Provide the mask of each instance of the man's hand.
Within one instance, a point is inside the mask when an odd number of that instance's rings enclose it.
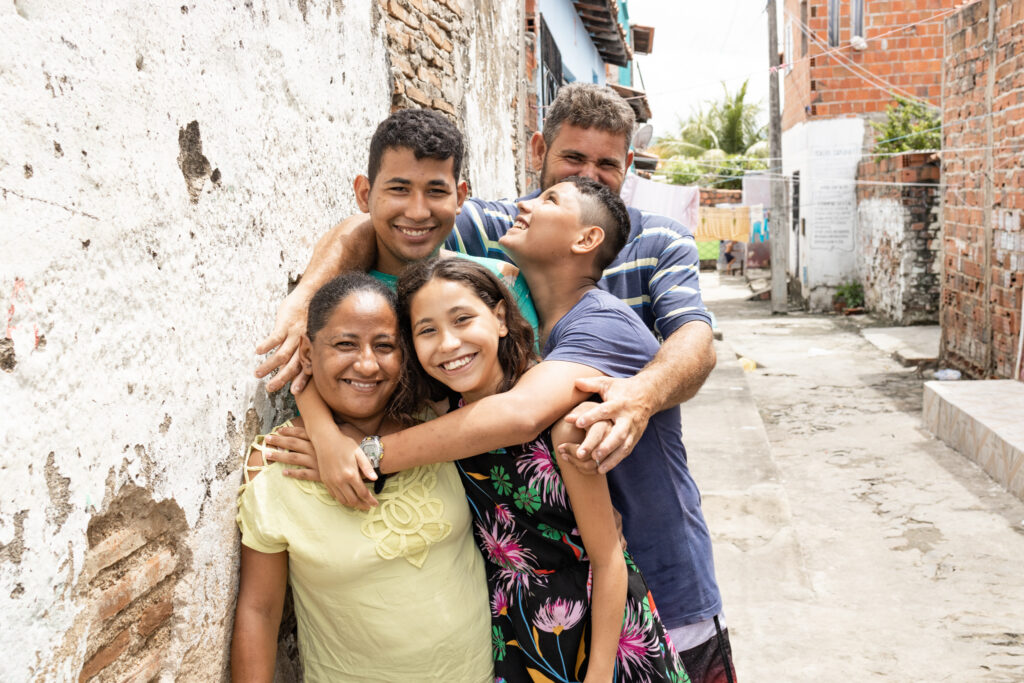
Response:
[[[277,373],[267,383],[266,389],[271,392],[277,391],[294,378],[298,377],[296,385],[300,383],[304,386],[308,378],[302,373],[298,350],[300,340],[306,329],[306,317],[309,299],[302,287],[296,287],[284,300],[278,309],[274,331],[256,347],[256,354],[266,354],[276,347],[276,351],[259,365],[255,372],[256,378],[262,378],[277,369]],[[302,387],[293,385],[293,393],[300,391]]]
[[[577,458],[590,457],[599,464],[597,472],[607,473],[623,460],[632,450],[641,437],[654,410],[643,385],[634,378],[595,377],[578,379],[575,383],[577,389],[588,393],[601,395],[603,402],[582,410],[572,412],[564,418],[579,428],[587,429],[599,421],[610,420],[613,426],[607,433],[599,436],[590,432],[577,451]]]
[[[610,421],[603,420],[593,424],[587,429],[582,443],[565,442],[555,444],[556,452],[563,460],[572,464],[580,472],[586,474],[597,474],[599,462],[589,455],[594,449],[606,436],[613,429]],[[583,411],[598,405],[592,402],[584,402],[563,418],[564,422],[575,426],[576,418],[574,412]]]

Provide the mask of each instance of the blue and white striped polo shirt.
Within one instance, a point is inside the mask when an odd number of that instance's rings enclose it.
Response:
[[[598,285],[626,303],[658,337],[666,338],[685,323],[699,319],[710,325],[711,318],[702,302],[699,285],[699,259],[694,238],[690,230],[671,218],[628,208],[631,225],[629,241],[606,271]],[[518,213],[516,202],[535,198],[541,191],[537,191],[518,200],[485,201],[473,198],[466,201],[457,219],[455,228],[446,241],[447,248],[458,252],[513,261],[497,241],[509,229]]]

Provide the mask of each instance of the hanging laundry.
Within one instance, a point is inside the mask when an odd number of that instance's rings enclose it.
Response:
[[[711,207],[701,207],[698,228],[695,232],[696,238],[700,240],[731,240],[745,243],[750,239],[751,229],[751,218],[750,207],[742,206],[729,208]]]
[[[750,212],[751,232],[749,242],[756,243],[760,243],[767,242],[769,237],[769,226],[767,213],[762,205],[755,205],[750,207]]]
[[[642,211],[664,215],[677,221],[690,230],[695,230],[699,219],[700,199],[699,188],[694,186],[681,186],[652,181],[630,173],[624,180],[620,195],[626,205]]]

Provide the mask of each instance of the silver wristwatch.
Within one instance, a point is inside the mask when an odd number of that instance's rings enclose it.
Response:
[[[383,447],[382,442],[379,436],[367,436],[360,442],[360,447],[369,460],[378,478],[381,474],[380,469],[380,463],[383,457]]]

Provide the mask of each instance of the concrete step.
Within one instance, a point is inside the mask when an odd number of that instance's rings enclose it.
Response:
[[[862,328],[861,335],[879,349],[887,353],[898,362],[907,367],[919,366],[928,367],[935,367],[938,361],[941,330],[936,324],[925,326],[915,326]]]
[[[924,383],[923,420],[927,428],[950,446],[978,464],[995,480],[1020,499],[1024,501],[1024,383],[1013,380],[979,380],[975,381],[932,381]]]

